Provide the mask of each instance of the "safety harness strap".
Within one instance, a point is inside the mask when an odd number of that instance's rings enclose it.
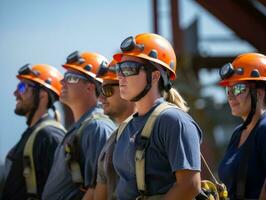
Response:
[[[137,148],[135,154],[135,168],[137,187],[138,189],[141,194],[145,194],[146,193],[145,174],[145,152],[149,144],[149,141],[153,128],[155,122],[160,113],[166,109],[171,108],[176,108],[178,107],[174,105],[167,102],[163,102],[158,106],[155,109],[151,114],[148,119],[141,133],[141,140],[140,144]]]
[[[25,179],[27,192],[29,194],[36,194],[37,196],[37,182],[36,178],[34,161],[33,156],[33,148],[36,136],[40,131],[42,129],[48,126],[52,126],[64,130],[62,131],[66,132],[65,128],[58,122],[57,122],[53,120],[46,120],[42,122],[41,122],[33,131],[27,141],[24,148],[23,155],[23,163],[24,167],[23,171],[23,175]]]
[[[73,148],[75,148],[78,152],[79,146],[80,148],[80,143],[83,131],[87,124],[88,124],[94,120],[103,119],[105,119],[111,121],[111,119],[105,115],[101,113],[94,113],[88,117],[81,123],[80,127],[75,135],[75,136],[77,140],[77,145],[66,145],[65,147],[66,157],[66,161],[68,162],[71,173],[71,175],[73,183],[75,183],[79,184],[84,186],[84,181],[82,173],[81,166],[79,162],[79,158],[76,157],[75,159],[73,156]]]
[[[131,115],[119,125],[117,132],[116,140],[117,142],[120,137],[123,131],[127,125],[133,118],[133,115],[135,114]]]

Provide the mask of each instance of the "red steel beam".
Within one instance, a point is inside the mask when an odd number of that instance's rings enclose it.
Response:
[[[196,0],[197,2],[209,11],[226,25],[230,28],[242,39],[247,41],[260,51],[260,52],[265,53],[266,51],[266,22],[260,18],[256,17],[256,13],[253,14],[246,11],[246,8],[243,7],[239,1],[229,0],[221,0],[217,1],[211,0]],[[253,8],[249,10],[255,10]]]
[[[159,30],[158,21],[159,17],[158,19],[158,0],[153,0],[152,3],[153,19],[153,29],[154,33],[155,33],[159,34]]]
[[[177,56],[181,55],[183,51],[182,36],[182,31],[180,27],[179,20],[179,4],[178,0],[171,0],[171,4],[170,9],[171,7],[171,25],[172,29],[173,45]]]

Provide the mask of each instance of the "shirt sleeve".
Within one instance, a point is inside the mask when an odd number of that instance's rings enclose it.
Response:
[[[200,144],[202,132],[196,123],[188,114],[176,109],[169,109],[164,112],[159,119],[157,123],[157,127],[159,131],[163,145],[169,160],[171,167],[173,173],[178,170],[188,169],[189,170],[195,170],[200,171],[201,166],[200,161]]]
[[[100,154],[98,161],[97,168],[97,183],[101,183],[106,184],[107,182],[107,178],[104,171],[104,159],[105,161],[106,152],[104,150],[103,148],[103,150]]]
[[[94,120],[87,124],[85,128],[83,129],[81,141],[82,141],[82,152],[84,156],[84,183],[85,187],[95,187],[97,174],[97,168],[98,158],[102,149],[108,138],[114,130],[115,126],[112,122],[111,122],[107,120],[102,119],[98,120]]]
[[[266,144],[265,146],[266,140],[266,133],[265,135],[266,129],[266,124],[262,124],[264,125],[260,128],[258,135],[258,146],[257,144],[258,151],[260,155],[259,157],[261,158],[264,170],[266,170]]]

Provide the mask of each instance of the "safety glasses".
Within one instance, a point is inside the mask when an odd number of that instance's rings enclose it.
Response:
[[[79,82],[79,80],[82,80],[89,81],[88,78],[85,77],[79,74],[78,74],[71,72],[66,72],[64,75],[64,81],[66,81],[66,82],[71,84],[75,84]]]
[[[228,96],[230,95],[237,96],[241,94],[245,93],[248,87],[247,84],[241,83],[237,83],[239,84],[236,84],[232,86],[227,86],[226,88],[226,92]]]
[[[17,90],[19,94],[24,94],[27,90],[28,87],[38,88],[37,87],[36,85],[28,84],[30,83],[20,82],[17,86]]]
[[[125,62],[118,63],[116,66],[116,71],[118,75],[121,74],[122,74],[122,76],[126,77],[136,75],[140,74],[139,73],[140,69],[144,69],[145,64],[143,63],[138,62],[134,61],[123,61]]]
[[[106,84],[101,87],[101,94],[106,97],[110,97],[113,96],[114,92],[114,88],[112,87],[117,86],[119,86],[119,83],[112,83],[110,84]]]
[[[40,73],[36,71],[31,69],[30,67],[31,65],[29,64],[27,64],[23,66],[18,70],[18,74],[21,75],[33,75],[37,77],[41,74]]]

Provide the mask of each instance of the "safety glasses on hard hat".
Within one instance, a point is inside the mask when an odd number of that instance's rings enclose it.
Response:
[[[136,48],[140,50],[141,51],[145,50],[144,49],[144,45],[142,44],[137,44],[134,37],[132,36],[131,36],[127,38],[121,43],[120,48],[123,52],[126,52],[134,50]]]
[[[227,86],[226,88],[226,92],[228,96],[230,95],[237,96],[241,94],[245,93],[248,87],[247,84],[243,83],[240,83],[236,84],[232,86]]]
[[[71,84],[75,84],[79,82],[79,80],[83,80],[88,81],[90,80],[82,75],[71,72],[66,72],[64,75],[64,81],[66,81],[66,82]]]
[[[28,86],[29,87],[37,88],[37,86],[35,85],[23,82],[20,82],[17,86],[17,90],[19,94],[24,94],[27,90]]]
[[[114,88],[112,87],[117,86],[119,86],[119,83],[109,83],[111,84],[106,84],[101,87],[101,94],[106,97],[110,97],[113,96],[114,92]]]
[[[102,64],[99,66],[99,68],[97,72],[96,77],[101,77],[105,75],[109,72],[114,73],[116,73],[116,65],[111,66],[107,67],[109,66]]]
[[[75,51],[69,55],[68,54],[67,61],[67,62],[65,63],[70,64],[76,63],[81,64],[85,62],[85,59],[81,57],[79,51]]]
[[[121,62],[116,65],[116,71],[118,75],[121,74],[122,74],[122,76],[126,77],[136,75],[138,75],[140,70],[145,68],[145,64],[143,63],[138,62],[134,61],[123,61],[125,62]]]
[[[23,66],[18,70],[18,74],[21,75],[31,75],[29,74],[36,76],[37,78],[40,74],[39,72],[31,69],[30,67],[31,65],[29,64],[27,64]]]

